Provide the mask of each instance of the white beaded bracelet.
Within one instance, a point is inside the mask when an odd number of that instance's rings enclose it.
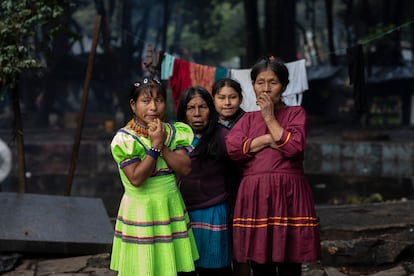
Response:
[[[160,153],[161,151],[161,149],[152,147],[151,146],[150,150]]]

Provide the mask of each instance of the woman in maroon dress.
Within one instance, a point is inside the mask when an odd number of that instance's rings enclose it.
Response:
[[[280,99],[289,82],[289,73],[284,63],[273,58],[266,57],[259,60],[253,67],[251,71],[251,79],[260,111],[246,113],[233,128],[226,137],[226,144],[228,152],[231,158],[240,162],[243,170],[243,177],[238,191],[233,220],[233,249],[234,259],[238,262],[251,262],[254,275],[301,275],[301,264],[305,262],[317,262],[320,258],[320,238],[312,191],[304,175],[303,163],[306,138],[306,112],[301,106],[286,106]]]

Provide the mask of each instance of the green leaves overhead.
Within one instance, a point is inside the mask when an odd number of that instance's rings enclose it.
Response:
[[[22,72],[29,69],[34,69],[45,68],[47,62],[43,57],[44,52],[48,50],[52,38],[63,22],[62,18],[70,3],[65,0],[39,0],[35,1],[29,0],[21,0],[17,1],[11,0],[0,0],[1,11],[0,18],[0,87],[13,87],[18,80]]]

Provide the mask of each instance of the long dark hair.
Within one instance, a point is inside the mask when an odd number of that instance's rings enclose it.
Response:
[[[207,126],[202,132],[202,136],[199,143],[196,147],[194,151],[199,155],[199,158],[209,158],[218,159],[223,157],[225,153],[224,147],[221,145],[220,140],[217,124],[218,117],[218,113],[216,112],[213,99],[211,95],[205,88],[198,86],[192,86],[184,91],[180,99],[179,104],[177,110],[177,121],[188,123],[186,114],[187,106],[188,102],[193,98],[197,96],[201,97],[206,103],[210,112],[209,119]]]

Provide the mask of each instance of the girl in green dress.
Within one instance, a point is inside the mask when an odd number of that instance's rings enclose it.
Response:
[[[130,97],[130,107],[135,116],[124,127],[117,131],[111,143],[111,151],[119,170],[120,178],[124,187],[124,193],[120,203],[116,223],[111,259],[111,269],[118,271],[118,275],[132,276],[164,276],[183,275],[194,272],[194,261],[198,259],[198,254],[192,230],[189,226],[189,218],[181,195],[176,184],[175,174],[186,175],[191,171],[191,162],[187,152],[190,148],[194,136],[190,127],[183,123],[164,123],[166,104],[166,91],[158,81],[146,78],[141,82],[135,83],[131,90]]]

